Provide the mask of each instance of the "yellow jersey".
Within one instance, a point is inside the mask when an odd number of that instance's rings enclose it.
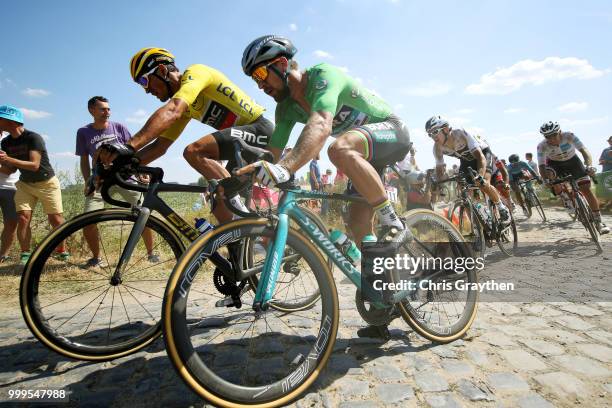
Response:
[[[182,75],[180,89],[171,97],[180,99],[187,103],[188,109],[179,120],[172,124],[170,128],[163,133],[161,137],[175,141],[191,119],[195,119],[216,129],[220,130],[235,126],[250,124],[259,118],[265,109],[256,103],[221,72],[213,68],[200,64],[196,64],[188,67]]]

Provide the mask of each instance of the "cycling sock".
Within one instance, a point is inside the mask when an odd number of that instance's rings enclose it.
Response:
[[[593,211],[592,214],[593,212],[593,217],[596,221],[601,222],[601,215],[600,211]]]
[[[379,221],[380,225],[395,226],[402,230],[404,227],[401,221],[397,215],[391,202],[387,199],[382,203],[374,207],[374,209],[379,217]]]

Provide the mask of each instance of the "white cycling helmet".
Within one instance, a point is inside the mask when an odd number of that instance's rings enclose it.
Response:
[[[428,134],[432,131],[449,125],[449,122],[440,116],[436,115],[428,119],[425,125],[425,129]]]
[[[547,121],[540,128],[540,133],[545,137],[551,136],[559,132],[560,130],[560,126],[558,122]]]

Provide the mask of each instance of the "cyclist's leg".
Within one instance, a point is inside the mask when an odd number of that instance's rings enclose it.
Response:
[[[398,117],[391,115],[387,121],[361,126],[348,131],[342,135],[329,147],[328,154],[331,161],[350,178],[355,188],[375,210],[378,215],[379,221],[383,230],[394,227],[400,230],[404,228],[391,203],[388,199],[384,186],[375,169],[382,168],[386,165],[395,163],[403,159],[410,149],[410,141],[407,129]],[[359,221],[363,223],[363,229],[366,230],[366,219]]]
[[[510,176],[510,185],[516,199],[516,200],[523,210],[525,210],[525,204],[524,199],[521,192],[520,187],[517,180],[512,176]]]
[[[100,253],[99,232],[96,224],[92,224],[83,228],[83,235],[92,253],[92,259],[100,259]],[[104,202],[99,192],[94,192],[93,194],[85,198],[84,213],[99,210],[104,208]]]
[[[266,119],[262,117],[250,124],[223,129],[203,137],[185,148],[184,157],[190,165],[207,179],[218,179],[230,177],[229,171],[236,167],[235,150],[233,139],[237,137],[241,138],[249,145],[261,148],[265,148],[273,129],[273,125]],[[218,202],[213,204],[213,213],[220,223],[230,221],[233,217],[232,212],[228,210],[223,202]],[[227,160],[228,164],[225,169],[216,160]]]
[[[374,211],[371,205],[358,203],[350,203],[348,210],[348,227],[352,235],[353,241],[360,247],[364,237],[369,234],[373,234],[373,221]],[[360,196],[359,194],[353,186],[351,181],[349,181],[345,194]]]

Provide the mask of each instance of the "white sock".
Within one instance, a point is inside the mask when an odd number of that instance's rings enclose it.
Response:
[[[394,207],[388,199],[382,203],[374,207],[379,219],[379,224],[383,225],[395,226],[402,230],[404,227],[401,221],[395,212]]]

